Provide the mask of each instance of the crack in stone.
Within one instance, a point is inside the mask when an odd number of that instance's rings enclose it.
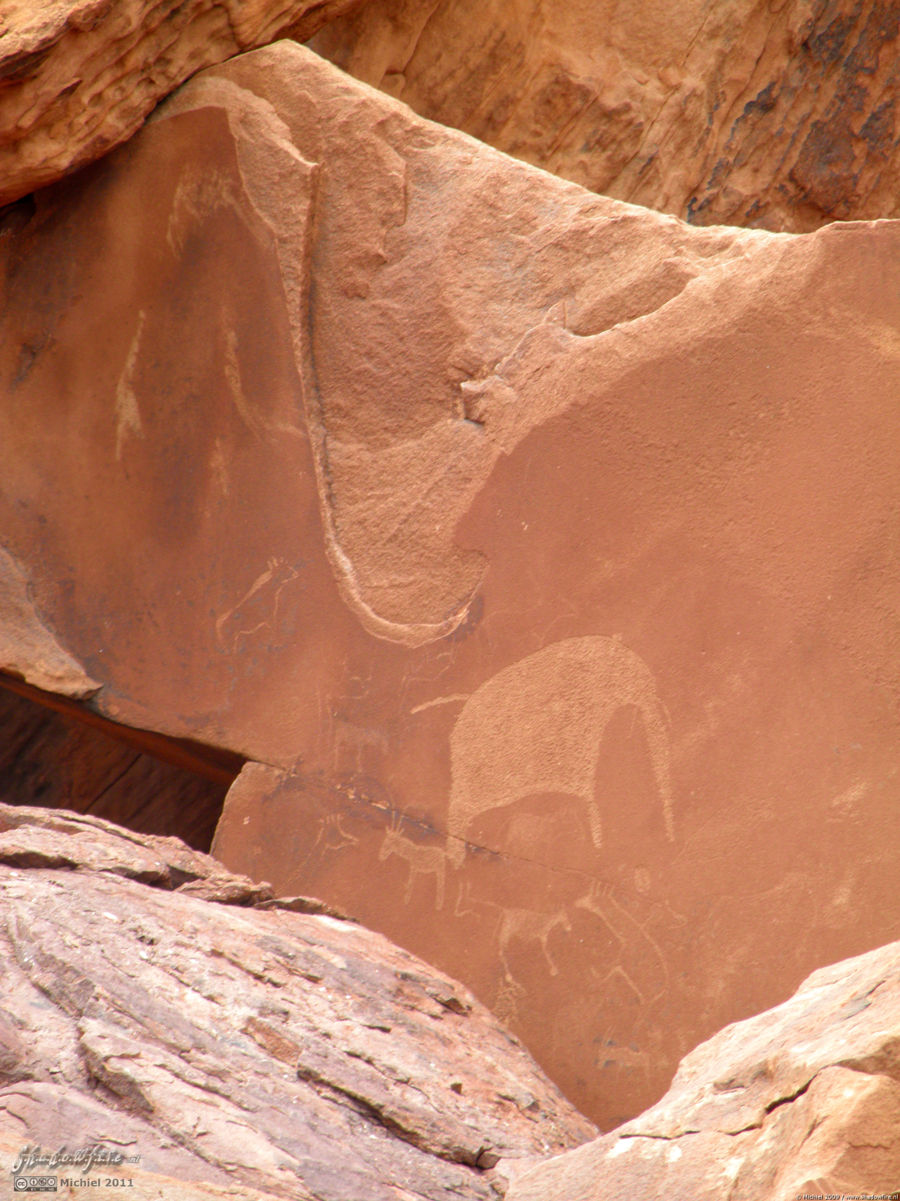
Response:
[[[310,1066],[300,1064],[296,1069],[298,1078],[314,1086],[316,1090],[338,1104],[342,1104],[344,1098],[364,1117],[378,1125],[388,1133],[422,1152],[449,1162],[477,1169],[488,1165],[478,1162],[485,1152],[489,1152],[489,1147],[483,1145],[476,1153],[461,1147],[451,1149],[434,1146],[419,1132],[405,1125],[387,1113],[377,1102],[346,1086],[330,1080]]]

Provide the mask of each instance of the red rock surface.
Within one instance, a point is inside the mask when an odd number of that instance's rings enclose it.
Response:
[[[5,0],[0,15],[0,205],[13,201],[87,163],[131,137],[158,102],[196,71],[289,33],[308,38],[328,19],[358,6],[363,0],[161,0]]]
[[[507,1201],[621,1201],[638,1196],[685,1201],[792,1201],[805,1197],[897,1198],[900,1179],[900,942],[813,973],[790,1000],[768,1012],[725,1029],[684,1058],[669,1093],[649,1111],[614,1132],[520,1175],[512,1164],[513,1183]]]
[[[669,212],[704,225],[724,223],[794,231],[811,230],[830,220],[900,216],[900,127],[896,118],[900,91],[900,14],[893,0],[722,0],[714,4],[677,0],[625,5],[605,0],[373,0],[365,8],[326,27],[311,44],[343,68],[410,104],[420,114],[462,129],[495,146],[597,191]]]
[[[18,677],[34,686],[75,698],[84,699],[97,691],[101,684],[89,678],[41,620],[29,596],[26,576],[13,558],[0,546],[0,671]]]
[[[541,1156],[574,1146],[596,1132],[540,1073],[529,1056],[463,988],[377,935],[345,921],[260,906],[272,890],[235,876],[173,839],[148,838],[78,814],[0,806],[0,959],[4,983],[0,1022],[0,1148],[16,1157],[2,1168],[5,1179],[25,1146],[47,1153],[96,1145],[140,1160],[114,1174],[137,1177],[138,1195],[157,1198],[274,1196],[302,1201],[394,1201],[400,1198],[495,1198],[491,1168],[500,1156]],[[93,1196],[117,1196],[97,1168],[85,1173]]]
[[[897,558],[900,227],[888,222],[829,227],[809,237],[701,228],[596,196],[422,120],[296,46],[279,43],[191,80],[124,149],[8,214],[0,238],[3,336],[0,340],[0,542],[18,565],[37,618],[100,688],[89,704],[121,722],[221,746],[250,759],[228,799],[215,850],[231,869],[271,881],[278,892],[319,895],[463,980],[515,1030],[566,1093],[608,1128],[662,1095],[680,1056],[722,1024],[777,1003],[813,968],[897,936]]]

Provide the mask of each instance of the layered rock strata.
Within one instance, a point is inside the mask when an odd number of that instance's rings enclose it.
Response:
[[[895,707],[898,693],[896,520],[900,449],[900,227],[890,222],[831,226],[809,237],[701,228],[598,196],[425,121],[294,44],[281,43],[195,77],[122,150],[8,213],[1,232],[0,537],[43,630],[98,689],[87,704],[124,723],[227,748],[250,760],[230,793],[214,846],[228,867],[345,909],[472,987],[521,1037],[565,1092],[607,1128],[638,1112],[664,1092],[680,1056],[723,1024],[778,1002],[813,968],[897,936]]]
[[[900,129],[896,111],[900,99],[899,14],[892,0],[727,0],[623,5],[611,0],[490,0],[373,0],[364,8],[326,27],[311,44],[347,71],[403,100],[424,116],[465,130],[489,143],[599,192],[664,210],[703,225],[725,223],[795,231],[812,230],[831,220],[900,216]]]
[[[126,1158],[112,1174],[132,1181],[141,1197],[317,1201],[396,1201],[397,1197],[495,1199],[502,1188],[490,1170],[501,1156],[541,1156],[578,1144],[595,1130],[561,1098],[520,1045],[460,986],[377,935],[327,914],[312,900],[273,900],[271,889],[237,877],[173,839],[143,837],[92,818],[0,805],[0,960],[4,983],[0,1021],[0,1139],[7,1181],[18,1156],[95,1146]],[[64,1188],[108,1198],[110,1167],[64,1168],[49,1174],[81,1182]]]

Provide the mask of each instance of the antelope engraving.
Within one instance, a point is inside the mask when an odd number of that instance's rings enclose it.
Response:
[[[477,914],[477,908],[460,908],[461,902],[495,911],[498,917],[496,934],[500,959],[509,978],[515,980],[506,955],[514,941],[539,945],[552,975],[557,976],[559,970],[550,953],[548,939],[557,926],[566,933],[571,933],[571,924],[565,909],[550,914],[541,911],[516,907],[506,907],[486,899],[469,902],[470,890],[467,882],[462,888],[456,904],[456,916],[463,916],[467,913]]]
[[[409,872],[404,894],[404,903],[409,904],[416,876],[434,874],[435,878],[436,896],[436,909],[442,909],[445,889],[446,855],[444,848],[439,846],[425,846],[412,841],[402,833],[402,819],[397,819],[395,815],[386,831],[379,852],[379,860],[384,861],[391,855],[396,855],[408,864]]]
[[[587,636],[556,642],[506,668],[481,685],[466,702],[450,735],[451,767],[447,854],[455,868],[464,862],[468,829],[478,816],[534,793],[553,792],[575,796],[585,802],[592,841],[599,850],[603,841],[600,808],[594,793],[594,776],[601,743],[612,718],[625,706],[633,706],[642,721],[668,839],[674,839],[669,743],[665,711],[649,667],[617,637]]]

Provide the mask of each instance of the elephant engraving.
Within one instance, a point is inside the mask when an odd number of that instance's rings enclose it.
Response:
[[[482,684],[467,700],[450,734],[451,784],[447,830],[447,857],[456,868],[465,861],[467,832],[478,816],[532,794],[554,791],[584,800],[592,841],[599,850],[602,844],[602,820],[594,788],[595,770],[603,737],[612,718],[625,706],[633,706],[642,721],[667,837],[674,840],[669,742],[665,709],[657,694],[654,677],[646,663],[617,637],[587,636],[558,641],[504,669]]]

